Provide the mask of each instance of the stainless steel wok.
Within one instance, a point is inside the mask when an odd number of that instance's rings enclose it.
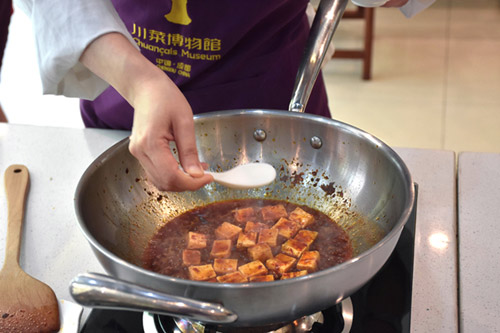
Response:
[[[82,274],[73,280],[70,287],[72,295],[80,304],[99,307],[117,307],[171,314],[232,327],[261,326],[289,321],[334,305],[360,288],[383,266],[393,250],[410,213],[414,199],[413,184],[408,169],[396,153],[380,140],[352,126],[327,118],[295,112],[270,110],[236,110],[204,114],[194,117],[200,158],[216,170],[223,170],[242,163],[260,161],[272,164],[278,172],[277,180],[268,187],[250,190],[232,190],[211,184],[195,192],[170,193],[157,191],[147,180],[144,171],[128,150],[128,140],[121,141],[96,159],[83,175],[77,188],[75,205],[80,227],[103,267],[113,278],[92,274]],[[190,209],[216,201],[249,197],[279,199],[307,205],[323,212],[337,221],[347,232],[351,238],[355,252],[355,258],[337,266],[298,278],[264,283],[224,284],[184,280],[163,275],[141,268],[143,251],[157,229],[172,218]],[[317,14],[330,25],[329,33],[322,41],[327,44],[347,1],[324,1]],[[316,70],[305,81],[298,77],[296,91],[290,109],[302,111],[308,97],[311,78],[318,74]],[[316,56],[316,68],[321,62],[321,56]],[[319,50],[316,44],[310,49]],[[322,30],[315,35],[325,34]]]

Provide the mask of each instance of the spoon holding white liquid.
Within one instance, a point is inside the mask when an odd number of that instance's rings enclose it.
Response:
[[[214,172],[206,171],[204,172],[211,175],[214,177],[214,181],[229,188],[242,189],[256,188],[269,184],[275,180],[276,176],[276,171],[272,165],[265,163],[249,163],[236,166],[235,168],[222,172]]]

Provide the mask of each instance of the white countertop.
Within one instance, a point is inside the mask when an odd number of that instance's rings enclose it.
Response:
[[[396,148],[396,152],[400,155],[410,169],[413,179],[419,186],[416,231],[411,321],[411,332],[458,332],[457,281],[457,249],[456,232],[457,228],[456,209],[456,198],[455,153],[448,151],[442,151],[418,149]]]
[[[31,187],[28,196],[20,261],[23,268],[27,273],[49,285],[60,299],[72,300],[68,290],[70,280],[78,274],[87,271],[104,272],[78,228],[73,203],[76,186],[85,169],[97,156],[119,140],[127,136],[127,132],[110,130],[58,128],[0,124],[0,169],[3,173],[10,164],[25,164],[30,170]],[[455,154],[449,151],[397,148],[398,152],[408,166],[419,189],[416,230],[416,241],[411,321],[412,332],[458,332],[457,283],[456,200]],[[4,260],[6,224],[7,217],[3,176],[0,181],[0,266]]]
[[[484,153],[468,153],[459,153],[458,164],[458,188],[459,249],[460,257],[459,261],[460,315],[460,328],[462,332],[500,332],[500,285],[499,281],[500,269],[500,154]]]

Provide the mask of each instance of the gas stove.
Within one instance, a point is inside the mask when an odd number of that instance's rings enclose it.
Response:
[[[205,326],[200,323],[187,321],[183,319],[152,314],[119,310],[97,309],[92,310],[82,328],[81,333],[163,333],[296,333],[302,332],[307,333],[393,333],[403,333],[410,332],[414,251],[417,200],[416,199],[412,213],[402,232],[395,249],[389,259],[378,273],[358,291],[338,304],[322,311],[296,320],[290,323],[269,327],[261,327],[229,330],[217,327]]]

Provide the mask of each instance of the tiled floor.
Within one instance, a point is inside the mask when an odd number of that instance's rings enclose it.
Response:
[[[356,126],[378,137],[390,145],[397,146],[440,149],[459,151],[477,151],[500,152],[500,2],[496,0],[438,0],[432,7],[408,21],[398,10],[379,8],[375,14],[375,33],[372,81],[361,80],[361,62],[354,60],[334,60],[328,63],[325,72],[333,117]],[[361,22],[342,21],[334,38],[337,47],[361,47]]]
[[[361,61],[333,59],[326,66],[324,73],[327,84],[333,117],[353,125],[373,134],[392,146],[443,149],[457,151],[477,151],[500,152],[500,0],[437,0],[433,6],[411,19],[407,19],[396,9],[379,8],[375,12],[375,33],[372,80],[366,82],[361,79]],[[77,100],[51,96],[41,96],[29,20],[18,10],[14,15],[11,27],[11,36],[5,57],[0,84],[0,101],[11,122],[46,125],[82,127],[79,116]],[[338,48],[360,46],[362,38],[362,22],[343,20],[333,40]]]

